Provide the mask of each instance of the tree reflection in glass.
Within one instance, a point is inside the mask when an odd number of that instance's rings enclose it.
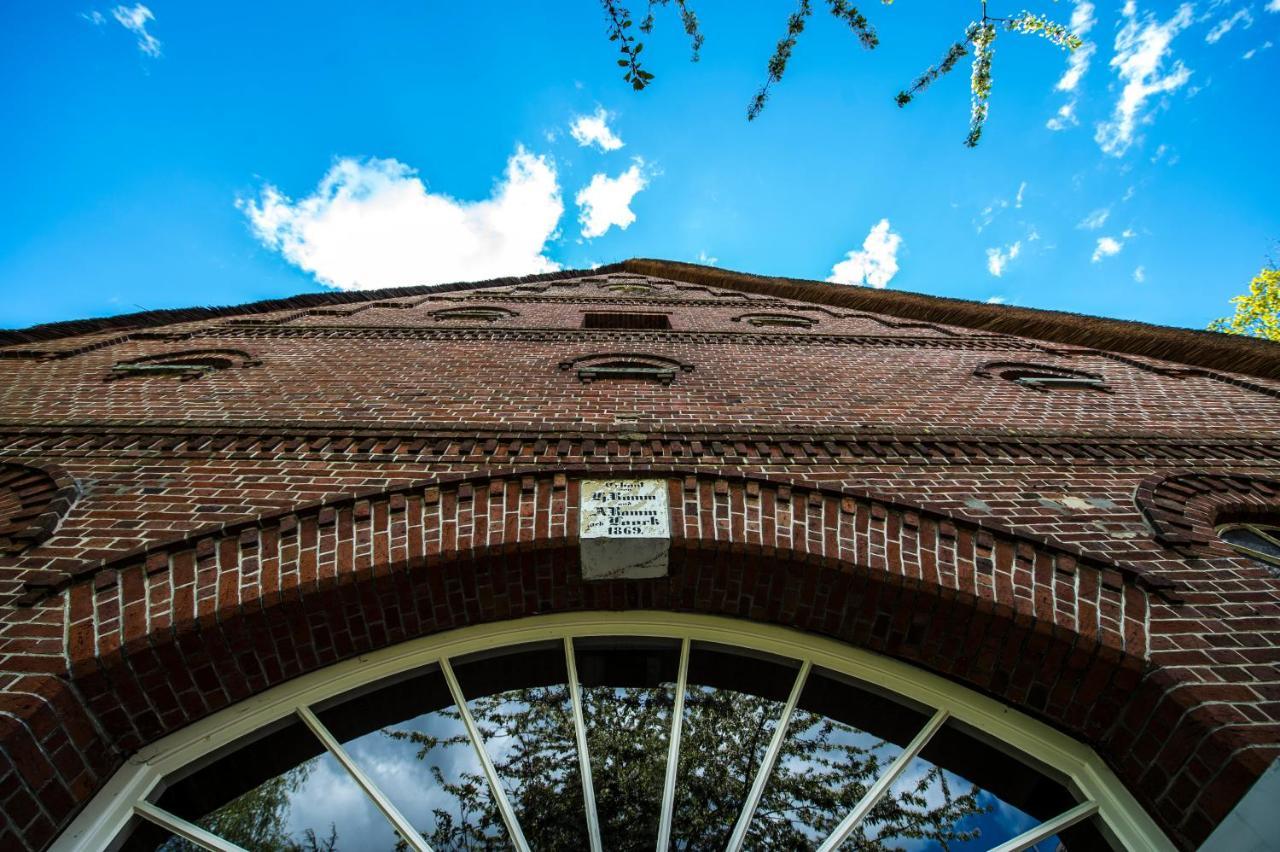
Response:
[[[500,809],[440,668],[434,665],[326,702],[315,713],[352,759],[437,852],[512,849]],[[327,852],[408,847],[364,796],[345,772],[295,721],[170,784],[158,805],[254,852]],[[933,711],[819,667],[810,669],[745,838],[747,849],[813,849],[826,838],[924,725]],[[564,644],[550,642],[495,651],[454,661],[453,670],[499,783],[529,844],[534,850],[583,850],[590,847]],[[575,639],[574,652],[602,848],[625,851],[654,849],[661,811],[680,654],[678,639]],[[738,820],[800,670],[796,661],[694,641],[690,651],[674,801],[672,849],[723,850]],[[840,848],[862,850],[987,848],[1071,807],[1076,799],[1045,773],[952,721],[947,723]],[[122,848],[183,852],[194,847],[147,826],[135,829]],[[1069,848],[1104,848],[1095,828],[1082,824],[1059,834]]]

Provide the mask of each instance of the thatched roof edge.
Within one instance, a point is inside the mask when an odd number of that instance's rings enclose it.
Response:
[[[674,279],[680,281],[893,316],[1112,352],[1154,358],[1191,366],[1280,380],[1280,344],[1256,338],[1055,311],[983,303],[896,290],[841,286],[811,280],[763,276],[688,263],[635,257],[622,263],[624,271]]]
[[[1262,339],[1055,311],[991,304],[894,290],[839,286],[812,280],[757,275],[684,262],[644,258],[635,258],[593,269],[574,269],[528,276],[350,292],[337,291],[314,293],[231,306],[155,310],[100,318],[49,323],[22,329],[0,330],[0,346],[35,343],[90,334],[135,331],[180,323],[356,303],[417,295],[431,295],[620,272],[649,275],[697,284],[909,319],[1174,362],[1190,366],[1280,380],[1280,345]]]
[[[408,296],[441,294],[493,287],[561,280],[589,275],[623,271],[621,264],[615,263],[592,270],[569,270],[518,277],[506,277],[474,282],[460,282],[435,285],[421,285],[361,291],[329,291],[254,302],[239,305],[152,310],[99,318],[63,321],[32,326],[24,329],[0,330],[0,346],[41,342],[83,335],[110,332],[127,332],[181,323],[310,308],[353,304]]]

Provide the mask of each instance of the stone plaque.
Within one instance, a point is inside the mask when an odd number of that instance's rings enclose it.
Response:
[[[670,538],[670,525],[666,480],[619,479],[615,480],[584,480],[581,484],[580,521],[580,553],[583,579],[590,580],[655,578],[667,575]]]

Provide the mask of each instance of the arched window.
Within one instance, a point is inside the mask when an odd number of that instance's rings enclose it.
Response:
[[[211,372],[238,367],[260,366],[261,362],[242,350],[218,349],[201,349],[159,354],[117,363],[112,368],[107,381],[139,376],[173,376],[183,380],[197,379]]]
[[[332,845],[339,848],[685,849],[923,847],[974,840],[977,848],[1097,850],[1169,848],[1134,801],[1089,751],[1057,731],[944,679],[829,640],[734,620],[617,612],[510,623],[424,639],[294,680],[171,736],[122,768],[112,789],[93,801],[72,829],[86,848],[179,849],[181,837],[210,849]]]
[[[1216,527],[1216,534],[1238,553],[1265,564],[1274,572],[1280,568],[1280,516],[1259,521],[1250,521],[1221,524]]]
[[[585,383],[603,379],[644,381],[652,381],[667,385],[674,381],[679,372],[691,372],[694,366],[660,356],[635,353],[610,353],[581,357],[560,363],[560,370],[574,369],[579,380]]]
[[[611,283],[603,286],[605,289],[614,293],[630,295],[647,295],[656,292],[656,288],[650,285],[639,283]]]
[[[733,318],[733,322],[744,322],[755,327],[769,326],[809,328],[816,324],[816,320],[812,318],[793,314],[769,313],[752,313]]]
[[[518,315],[515,312],[504,308],[483,306],[447,308],[432,312],[431,316],[437,321],[480,321],[490,323]]]
[[[1032,363],[1006,362],[994,362],[975,370],[975,375],[988,378],[993,376],[1016,383],[1027,388],[1041,391],[1062,390],[1093,390],[1110,392],[1108,385],[1101,375],[1058,366]]]

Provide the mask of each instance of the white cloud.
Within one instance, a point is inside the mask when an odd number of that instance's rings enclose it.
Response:
[[[1023,204],[1024,194],[1027,187],[1027,181],[1022,181],[1016,194],[1015,204],[1015,208],[1020,209]]]
[[[280,252],[289,262],[314,275],[322,283],[342,289],[367,289],[403,285],[439,283],[555,271],[559,266],[543,254],[546,242],[553,236],[563,209],[555,167],[547,158],[518,149],[507,161],[505,173],[486,201],[463,201],[429,191],[414,169],[394,159],[341,159],[332,166],[311,194],[294,202],[269,183],[263,187],[260,200],[240,199],[236,205],[245,212],[256,235],[267,246]]]
[[[995,247],[986,249],[987,261],[987,267],[990,274],[996,277],[1001,277],[1008,263],[1019,256],[1021,249],[1021,240],[1003,248]]]
[[[1270,0],[1265,7],[1265,10],[1269,12],[1280,12],[1280,0]]]
[[[1146,274],[1145,267],[1140,265],[1133,270],[1133,280],[1138,283],[1144,283],[1146,280]]]
[[[1254,19],[1249,8],[1245,7],[1238,10],[1228,18],[1220,20],[1207,34],[1205,38],[1206,43],[1215,44],[1239,24],[1243,24],[1244,30],[1249,28],[1254,24]]]
[[[991,304],[999,305],[1007,303],[1006,297],[1002,296],[990,296],[985,301],[986,304]]]
[[[1269,49],[1274,46],[1270,40],[1266,40],[1263,44],[1256,48],[1250,49],[1242,55],[1242,59],[1246,60],[1251,60],[1258,53]],[[1280,0],[1276,0],[1279,4]]]
[[[826,282],[841,284],[868,285],[883,290],[898,271],[897,254],[902,242],[901,235],[892,231],[889,220],[885,218],[871,228],[860,249],[848,252],[846,259],[835,264]]]
[[[1110,208],[1100,208],[1093,211],[1077,224],[1077,228],[1088,230],[1096,230],[1102,227],[1108,219],[1110,214]]]
[[[1079,124],[1079,121],[1075,114],[1077,100],[1073,98],[1061,106],[1056,114],[1046,121],[1046,128],[1055,131],[1060,131]]]
[[[630,206],[635,195],[646,187],[647,179],[643,171],[644,162],[637,157],[629,168],[613,179],[601,173],[594,174],[590,183],[576,194],[575,202],[580,209],[579,221],[582,225],[582,236],[587,239],[601,236],[614,226],[624,230],[637,219]]]
[[[112,9],[112,15],[118,23],[137,37],[138,48],[144,53],[153,57],[158,57],[161,53],[161,42],[147,31],[147,22],[156,20],[154,15],[148,7],[139,3],[131,7],[117,6]]]
[[[79,13],[81,18],[95,25],[101,25],[105,23],[105,16],[99,11],[94,10],[92,11]]]
[[[1133,142],[1138,125],[1152,121],[1152,115],[1143,108],[1150,97],[1174,91],[1186,84],[1192,73],[1180,60],[1175,60],[1166,74],[1163,67],[1174,37],[1193,22],[1193,6],[1184,2],[1173,17],[1161,24],[1149,13],[1138,19],[1135,0],[1126,0],[1123,10],[1124,23],[1115,39],[1115,55],[1110,62],[1124,85],[1110,121],[1099,123],[1094,137],[1105,153],[1121,157]]]
[[[608,126],[608,121],[613,116],[602,107],[598,107],[593,115],[580,115],[575,117],[570,127],[571,136],[580,146],[584,147],[594,144],[604,151],[610,151],[617,150],[625,145]]]
[[[1096,49],[1096,43],[1086,41],[1083,45],[1070,53],[1067,59],[1067,68],[1055,86],[1056,90],[1068,93],[1070,97],[1059,109],[1055,115],[1046,122],[1046,128],[1057,131],[1079,124],[1075,114],[1078,98],[1076,91],[1089,66]],[[1069,24],[1071,31],[1082,38],[1093,28],[1096,22],[1094,4],[1088,0],[1076,0]]]
[[[717,257],[711,256],[704,250],[700,250],[697,259],[698,263],[712,266],[717,265],[719,261]]]
[[[1097,239],[1096,247],[1090,262],[1096,263],[1100,262],[1103,258],[1113,256],[1119,253],[1124,246],[1124,242],[1108,236]]]

